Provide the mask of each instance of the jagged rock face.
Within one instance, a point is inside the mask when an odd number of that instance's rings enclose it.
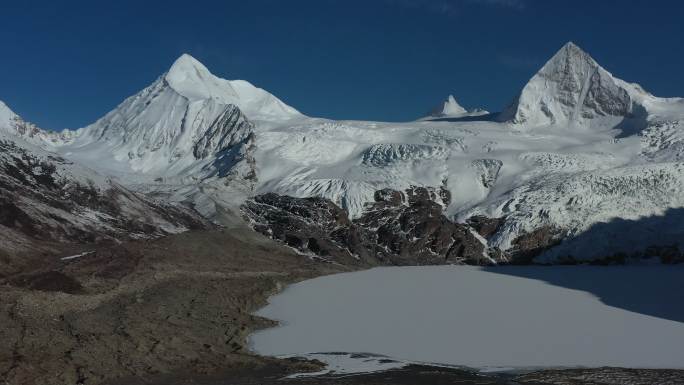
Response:
[[[345,211],[327,199],[314,197],[310,198],[295,198],[271,193],[259,195],[246,202],[243,208],[243,213],[250,222],[254,230],[280,241],[302,252],[341,262],[356,264],[357,263],[376,264],[372,255],[372,246],[367,232],[352,224]]]
[[[505,221],[505,218],[491,218],[484,216],[480,215],[476,215],[468,218],[467,223],[479,234],[483,237],[487,239],[498,232],[501,227]]]
[[[380,247],[383,259],[397,265],[412,264],[485,264],[490,262],[485,256],[485,247],[470,231],[468,226],[452,222],[442,214],[443,206],[435,202],[435,192],[423,187],[413,187],[406,191],[406,199],[400,202],[396,192],[382,190],[376,197],[376,202],[368,206],[363,216],[353,222],[357,225],[371,231],[374,240]]]
[[[217,154],[214,166],[218,176],[226,179],[226,183],[230,183],[235,180],[238,180],[249,185],[252,191],[258,180],[256,161],[253,154],[256,150],[256,142],[255,135],[252,133],[241,142],[230,146]]]
[[[450,203],[451,199],[451,193],[443,185],[438,188],[430,187],[422,187],[410,186],[405,192],[401,192],[402,196],[405,197],[405,202],[409,205],[417,204],[422,202],[431,201],[439,205],[443,208],[447,207]],[[394,190],[388,189],[378,190],[382,196],[387,194],[383,192],[392,191]],[[378,197],[376,194],[375,200],[377,203]]]
[[[198,159],[202,159],[235,145],[246,140],[248,136],[252,134],[253,127],[237,107],[231,104],[225,107],[224,111],[209,125],[204,134],[193,146],[193,154]]]
[[[413,187],[404,192],[387,189],[376,191],[375,202],[369,205],[361,217],[352,221],[347,216],[346,212],[327,199],[319,198],[294,198],[271,193],[258,196],[244,205],[243,211],[255,230],[284,242],[300,251],[335,260],[342,258],[348,262],[355,258],[357,263],[393,265],[464,264],[488,264],[492,261],[485,255],[485,247],[471,232],[469,226],[451,222],[442,213],[443,207],[434,200],[449,201],[447,196],[440,196],[435,190],[421,187]]]
[[[524,123],[531,125],[564,124],[602,116],[627,117],[632,111],[632,99],[627,84],[615,78],[585,52],[571,42],[559,50],[526,85],[517,99],[503,114],[504,118],[516,123]]]

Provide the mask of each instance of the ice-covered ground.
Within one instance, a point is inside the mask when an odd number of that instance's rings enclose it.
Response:
[[[293,285],[271,299],[258,315],[281,321],[281,326],[257,332],[250,337],[251,349],[263,355],[285,355],[330,352],[367,352],[404,360],[473,367],[485,370],[502,367],[509,368],[597,366],[616,366],[640,368],[684,368],[684,267],[642,266],[601,267],[580,266],[483,268],[460,266],[392,267],[321,277]],[[624,303],[618,298],[631,296],[637,299]]]

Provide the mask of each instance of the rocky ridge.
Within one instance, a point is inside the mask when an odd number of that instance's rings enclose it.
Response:
[[[295,198],[271,193],[257,196],[243,205],[243,213],[256,231],[280,241],[301,252],[321,259],[348,264],[379,265],[486,264],[502,262],[490,256],[484,239],[467,225],[451,222],[443,213],[443,204],[449,204],[449,191],[422,187],[413,187],[403,192],[389,189],[378,190],[375,194],[375,202],[369,204],[361,217],[350,220],[346,212],[329,200],[322,198]]]

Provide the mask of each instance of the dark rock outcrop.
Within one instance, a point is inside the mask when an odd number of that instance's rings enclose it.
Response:
[[[521,235],[516,238],[512,241],[512,248],[506,251],[510,263],[515,264],[529,264],[533,263],[534,258],[540,255],[545,251],[557,245],[561,242],[565,235],[564,231],[552,226],[543,226],[535,230]]]
[[[249,201],[243,207],[243,212],[256,231],[283,242],[301,252],[308,253],[327,259],[348,263],[365,262],[373,265],[372,252],[368,233],[351,222],[348,217],[346,212],[329,200],[317,197],[305,198],[297,198],[269,193],[260,195]]]
[[[411,187],[405,193],[406,199],[398,204],[397,193],[390,190],[381,190],[375,194],[376,202],[367,206],[366,212],[353,223],[368,231],[372,239],[379,249],[377,255],[384,262],[395,265],[416,264],[434,264],[455,263],[482,264],[491,262],[484,256],[485,247],[470,231],[468,226],[452,222],[443,214],[443,207],[435,201],[437,193],[432,189],[421,187]]]
[[[375,202],[368,204],[362,216],[353,220],[349,219],[346,212],[329,200],[322,198],[296,198],[269,193],[255,197],[243,206],[243,212],[256,231],[281,241],[302,252],[337,261],[390,265],[464,264],[488,264],[492,262],[487,256],[485,247],[472,232],[468,225],[451,222],[443,213],[443,206],[438,203],[447,201],[450,197],[441,190],[422,187],[412,187],[403,192],[388,189],[378,190],[375,194]]]
[[[193,155],[198,159],[203,159],[246,141],[248,137],[252,132],[253,126],[247,119],[237,106],[231,104],[226,106],[221,114],[209,125],[201,138],[197,141],[193,147]]]
[[[465,222],[469,225],[483,237],[488,239],[498,231],[505,221],[505,218],[492,218],[480,215],[476,215],[471,217]]]

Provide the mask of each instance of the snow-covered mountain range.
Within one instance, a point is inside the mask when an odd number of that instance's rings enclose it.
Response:
[[[22,120],[0,102],[0,135],[30,152],[61,158],[73,168],[87,166],[92,172],[143,197],[192,207],[208,219],[225,223],[250,197],[269,192],[293,197],[325,197],[346,211],[351,219],[362,217],[375,201],[377,191],[385,188],[403,192],[417,185],[449,192],[450,200],[440,200],[445,217],[462,224],[472,217],[504,218],[498,228],[478,238],[490,255],[519,248],[523,239],[540,239],[538,261],[599,258],[622,253],[630,254],[655,252],[653,247],[679,247],[684,231],[681,210],[684,204],[684,98],[656,98],[637,85],[616,78],[573,43],[566,44],[529,80],[513,103],[498,114],[463,109],[452,96],[428,118],[406,123],[331,120],[305,116],[269,93],[241,80],[230,81],[218,78],[194,58],[183,54],[163,76],[91,125],[74,131],[46,132]]]

